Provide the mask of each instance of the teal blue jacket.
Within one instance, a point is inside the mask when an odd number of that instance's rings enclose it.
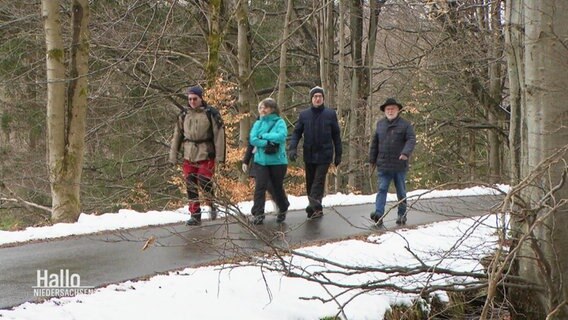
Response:
[[[263,166],[274,165],[287,165],[288,161],[286,153],[286,138],[288,133],[286,123],[281,117],[276,114],[269,114],[257,120],[252,127],[250,134],[250,144],[257,148],[254,157],[254,162]],[[277,153],[273,154],[265,154],[265,148],[268,142],[268,141],[279,144],[279,149]]]

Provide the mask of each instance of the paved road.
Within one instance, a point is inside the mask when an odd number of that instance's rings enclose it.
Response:
[[[322,220],[306,221],[304,211],[291,211],[285,223],[281,225],[275,223],[275,216],[268,216],[263,226],[259,226],[261,237],[255,237],[244,227],[231,219],[206,222],[200,227],[187,227],[181,224],[122,231],[117,231],[21,245],[12,247],[0,248],[0,309],[17,305],[27,301],[35,301],[32,287],[36,285],[37,270],[49,270],[50,275],[62,269],[69,269],[71,273],[80,274],[81,286],[98,286],[148,276],[175,269],[206,264],[223,259],[249,255],[253,251],[257,251],[266,248],[265,241],[296,246],[327,240],[344,238],[397,228],[394,222],[396,212],[389,213],[385,219],[385,227],[379,230],[372,227],[368,215],[374,208],[373,204],[329,208]],[[426,199],[414,202],[409,211],[408,226],[483,214],[502,199],[498,195],[475,197]],[[143,244],[151,237],[157,238],[154,245],[142,251]]]

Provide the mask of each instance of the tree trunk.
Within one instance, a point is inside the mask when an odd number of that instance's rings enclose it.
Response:
[[[510,181],[511,185],[517,184],[520,180],[521,156],[520,152],[521,148],[521,108],[523,91],[520,89],[524,87],[524,78],[521,76],[524,74],[523,53],[523,39],[522,28],[523,20],[522,7],[519,2],[513,1],[506,1],[506,21],[508,22],[505,26],[505,35],[506,51],[508,66],[508,70],[510,114],[509,131],[510,169],[511,174]]]
[[[80,214],[80,185],[84,153],[85,121],[86,117],[88,88],[87,78],[88,70],[89,40],[88,31],[89,9],[87,0],[73,0],[72,5],[72,37],[67,94],[65,89],[65,57],[60,12],[59,14],[60,1],[46,1],[41,2],[45,25],[47,54],[46,58],[48,89],[47,114],[48,140],[48,157],[49,171],[52,199],[52,221],[57,222],[75,222]]]
[[[366,103],[361,109],[362,115],[361,114],[362,123],[361,124],[366,130],[360,133],[364,137],[363,141],[365,142],[370,141],[370,137],[374,132],[374,120],[371,111],[374,105],[373,100],[374,83],[373,82],[373,71],[376,47],[379,17],[385,1],[370,1],[369,6],[370,14],[369,18],[368,35],[367,47],[364,65],[366,70],[364,69],[361,90],[367,91],[362,95],[365,97]],[[366,192],[372,191],[372,187],[362,182],[362,190]],[[366,162],[367,153],[363,151],[361,162]],[[364,179],[360,179],[363,182],[368,180]]]
[[[251,46],[249,38],[250,31],[248,3],[245,1],[236,1],[236,16],[238,32],[237,49],[238,59],[238,73],[239,93],[238,100],[239,112],[243,114],[250,113],[256,110],[255,97],[253,85],[251,79],[252,72],[251,61]],[[239,146],[247,146],[248,142],[252,118],[246,117],[240,121],[239,128]]]
[[[500,135],[502,123],[501,119],[504,119],[504,111],[503,113],[500,106],[501,100],[501,95],[503,91],[502,84],[503,82],[502,77],[503,75],[501,61],[498,57],[502,57],[503,53],[503,47],[501,37],[502,28],[501,23],[501,8],[499,2],[495,1],[490,4],[488,9],[490,18],[487,24],[490,38],[488,42],[490,45],[488,60],[490,61],[488,73],[489,77],[489,87],[490,103],[488,107],[488,122],[496,128],[489,131],[489,139],[490,150],[489,154],[490,172],[489,178],[491,183],[497,183],[502,181],[502,156],[504,147]]]
[[[286,97],[285,99],[287,76],[286,74],[287,70],[287,40],[289,35],[290,23],[293,10],[293,0],[287,0],[287,9],[283,28],[282,37],[282,41],[280,53],[279,69],[278,88],[278,98],[277,100],[280,108],[283,110],[285,105]]]
[[[330,106],[335,106],[336,90],[334,86],[335,74],[333,71],[334,52],[336,51],[335,44],[335,37],[336,31],[335,24],[334,5],[335,1],[328,0],[326,4],[325,27],[325,34],[326,48],[325,63],[326,67],[322,79],[325,79],[326,86],[325,88],[327,93],[326,98],[326,104]]]
[[[549,319],[568,319],[568,280],[568,232],[568,208],[566,203],[568,198],[568,184],[566,178],[568,157],[566,151],[568,140],[568,97],[567,48],[565,42],[568,36],[568,2],[555,0],[524,0],[522,11],[525,21],[524,58],[525,100],[522,106],[526,115],[526,136],[527,142],[522,144],[523,151],[528,157],[528,162],[521,167],[521,176],[527,177],[546,159],[556,152],[559,161],[549,163],[525,191],[523,195],[528,202],[532,211],[527,211],[527,216],[517,222],[525,233],[530,232],[529,228],[534,222],[534,228],[529,241],[523,243],[522,252],[518,256],[520,276],[537,285],[540,290],[532,290],[537,299],[532,299],[544,312],[538,319],[544,319],[547,314]]]
[[[219,64],[219,60],[222,37],[220,23],[222,0],[211,0],[209,3],[209,31],[207,39],[208,51],[208,58],[206,66],[206,76],[207,86],[210,88],[214,86],[218,74]]]
[[[362,33],[363,25],[363,12],[362,7],[363,5],[361,0],[351,0],[350,22],[351,38],[351,53],[353,65],[351,76],[351,91],[349,119],[349,129],[348,146],[349,158],[348,187],[355,189],[359,189],[359,182],[358,175],[360,164],[358,160],[362,150],[361,128],[359,122],[359,111],[365,107],[364,102],[361,97],[362,88],[363,68],[362,50],[363,46],[363,37]]]
[[[338,61],[339,65],[338,69],[337,96],[337,102],[336,107],[338,118],[340,125],[345,123],[343,116],[347,102],[347,88],[345,78],[346,70],[345,43],[346,33],[345,18],[348,7],[347,0],[339,0],[339,32],[338,36],[339,40],[338,57]],[[344,161],[344,165],[339,168],[337,173],[335,176],[335,186],[337,191],[340,190],[343,183],[342,175],[342,168],[345,167],[346,162],[348,167],[349,161]],[[344,150],[348,149],[344,143]]]

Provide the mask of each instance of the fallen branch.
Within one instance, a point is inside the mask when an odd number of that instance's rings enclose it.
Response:
[[[46,207],[38,204],[23,200],[24,199],[10,198],[2,198],[4,197],[0,198],[0,201],[12,202],[21,203],[27,206],[36,208],[44,210],[51,213],[52,209],[50,207]]]

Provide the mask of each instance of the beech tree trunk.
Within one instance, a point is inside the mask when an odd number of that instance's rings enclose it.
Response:
[[[568,1],[558,0],[525,0],[520,3],[522,10],[511,14],[521,14],[524,18],[524,69],[516,68],[520,78],[524,78],[524,100],[520,101],[527,121],[522,128],[524,132],[521,136],[527,140],[521,144],[522,153],[527,156],[527,162],[521,165],[521,176],[525,178],[536,172],[535,177],[524,190],[523,196],[529,207],[513,220],[521,234],[531,236],[522,245],[521,253],[517,255],[520,276],[534,284],[537,288],[530,291],[535,297],[529,297],[530,301],[542,310],[537,319],[568,319],[568,313],[568,222],[568,183],[566,183],[568,166],[567,146],[568,142],[568,84],[568,48],[566,44],[568,37]],[[549,159],[543,167],[542,163],[552,155],[555,161]]]
[[[349,161],[348,166],[348,185],[350,188],[359,189],[360,180],[357,174],[360,164],[358,161],[362,153],[362,143],[361,134],[363,131],[360,126],[359,115],[360,110],[365,109],[365,102],[361,97],[361,92],[366,89],[362,88],[364,63],[362,55],[363,45],[363,5],[362,0],[351,0],[350,12],[351,48],[351,54],[353,67],[351,73],[351,90],[349,120],[349,132],[348,141],[343,145],[348,145],[348,157]]]
[[[252,73],[251,60],[251,46],[249,38],[250,30],[250,24],[248,19],[249,11],[247,1],[236,1],[236,16],[238,33],[237,37],[238,73],[239,93],[238,100],[239,112],[245,114],[256,110],[255,95],[251,77]],[[249,136],[252,118],[246,117],[240,121],[239,130],[239,143],[240,147],[248,145]]]
[[[222,38],[220,22],[222,0],[211,0],[209,3],[209,15],[208,20],[209,28],[209,32],[207,36],[208,54],[208,58],[206,66],[206,79],[208,87],[210,88],[214,86],[218,74],[219,64],[219,60]]]
[[[278,88],[278,99],[277,99],[280,109],[283,110],[286,104],[285,99],[287,76],[286,74],[287,70],[287,40],[289,35],[290,23],[293,10],[293,0],[288,0],[286,14],[283,28],[282,37],[282,41],[280,53],[279,69]]]
[[[72,0],[72,26],[71,45],[68,70],[69,78],[66,78],[65,51],[62,30],[60,10],[61,2],[54,0],[42,0],[42,12],[46,37],[47,91],[47,134],[48,162],[52,201],[52,213],[51,217],[54,222],[73,222],[78,219],[80,212],[80,185],[83,163],[88,90],[87,76],[88,72],[89,40],[88,30],[89,12],[88,0]]]
[[[523,49],[523,41],[522,26],[523,22],[522,5],[516,1],[506,1],[506,18],[505,33],[506,51],[508,67],[509,95],[509,108],[510,114],[509,129],[510,171],[511,175],[510,180],[512,185],[517,184],[520,178],[521,162],[521,142],[527,139],[521,139],[521,107],[523,99],[523,94],[524,80],[523,76],[524,72]]]

